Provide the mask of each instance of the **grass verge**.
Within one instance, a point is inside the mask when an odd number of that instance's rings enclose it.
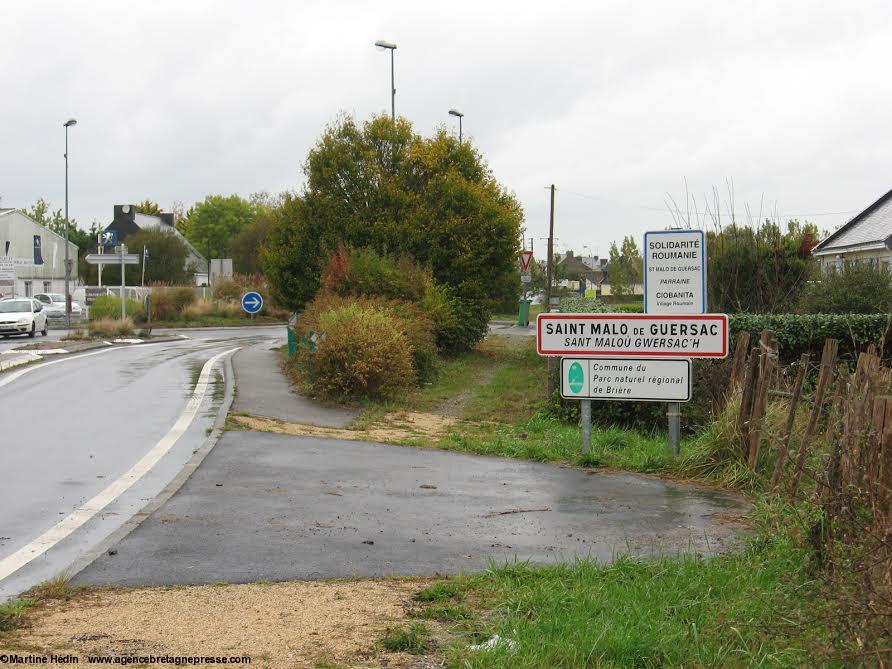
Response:
[[[64,577],[57,577],[43,582],[24,594],[22,598],[9,601],[5,603],[0,603],[0,634],[13,631],[23,624],[27,610],[43,601],[50,600],[69,600],[83,589],[72,585]]]
[[[412,623],[408,625],[387,628],[381,640],[382,647],[389,652],[405,652],[417,655],[426,653],[431,647],[431,632],[427,625],[420,623]]]
[[[533,566],[524,562],[495,567],[483,573],[445,582],[461,593],[473,613],[454,629],[462,635],[464,643],[445,647],[450,665],[480,669],[502,668],[663,667],[699,666],[752,667],[848,666],[842,660],[847,642],[831,648],[830,633],[821,616],[827,609],[813,576],[813,560],[794,531],[777,531],[768,521],[744,550],[709,559],[691,555],[650,560],[622,558],[607,566],[585,561],[553,566]],[[471,648],[497,636],[504,641],[485,649]]]

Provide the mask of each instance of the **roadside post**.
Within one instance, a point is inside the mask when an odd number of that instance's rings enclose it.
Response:
[[[87,263],[101,266],[111,264],[120,264],[121,270],[121,318],[123,321],[126,317],[125,271],[125,266],[131,264],[139,264],[139,256],[136,254],[128,254],[126,245],[122,244],[114,248],[116,253],[88,254],[85,258]]]
[[[671,229],[646,232],[644,236],[644,297],[645,313],[702,314],[707,312],[707,289],[706,238],[703,230]],[[670,402],[667,407],[668,429],[670,446],[676,456],[680,453],[681,409],[680,403]]]

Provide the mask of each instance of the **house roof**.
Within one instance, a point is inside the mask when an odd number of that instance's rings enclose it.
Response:
[[[8,215],[17,214],[35,226],[41,229],[41,234],[46,234],[57,239],[64,244],[65,242],[65,238],[44,225],[27,214],[23,210],[14,208],[0,208],[0,216],[4,216]],[[71,241],[68,241],[69,247],[76,247],[75,243]]]
[[[862,249],[879,248],[884,247],[886,241],[892,234],[892,189],[868,207],[822,241],[813,250],[813,254],[820,255]]]

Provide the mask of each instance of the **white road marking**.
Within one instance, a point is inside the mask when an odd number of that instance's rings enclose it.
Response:
[[[59,359],[36,365],[30,366],[24,369],[0,377],[0,388],[1,388],[24,375],[51,365],[59,364],[67,361],[100,354],[115,350],[121,350],[116,347],[114,348],[107,348],[92,352]]]
[[[237,351],[241,347],[235,347],[212,357],[204,364],[192,395],[177,421],[166,435],[128,471],[98,494],[36,539],[0,561],[0,582],[67,537],[125,492],[155,466],[171,449],[192,423],[206,394],[212,369],[215,363],[222,358]]]

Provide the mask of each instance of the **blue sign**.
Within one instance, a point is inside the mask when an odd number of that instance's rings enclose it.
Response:
[[[252,291],[243,295],[241,302],[244,311],[250,314],[256,314],[263,308],[263,297],[257,292]]]
[[[105,247],[117,245],[117,234],[115,230],[107,230],[100,233],[101,245]]]

